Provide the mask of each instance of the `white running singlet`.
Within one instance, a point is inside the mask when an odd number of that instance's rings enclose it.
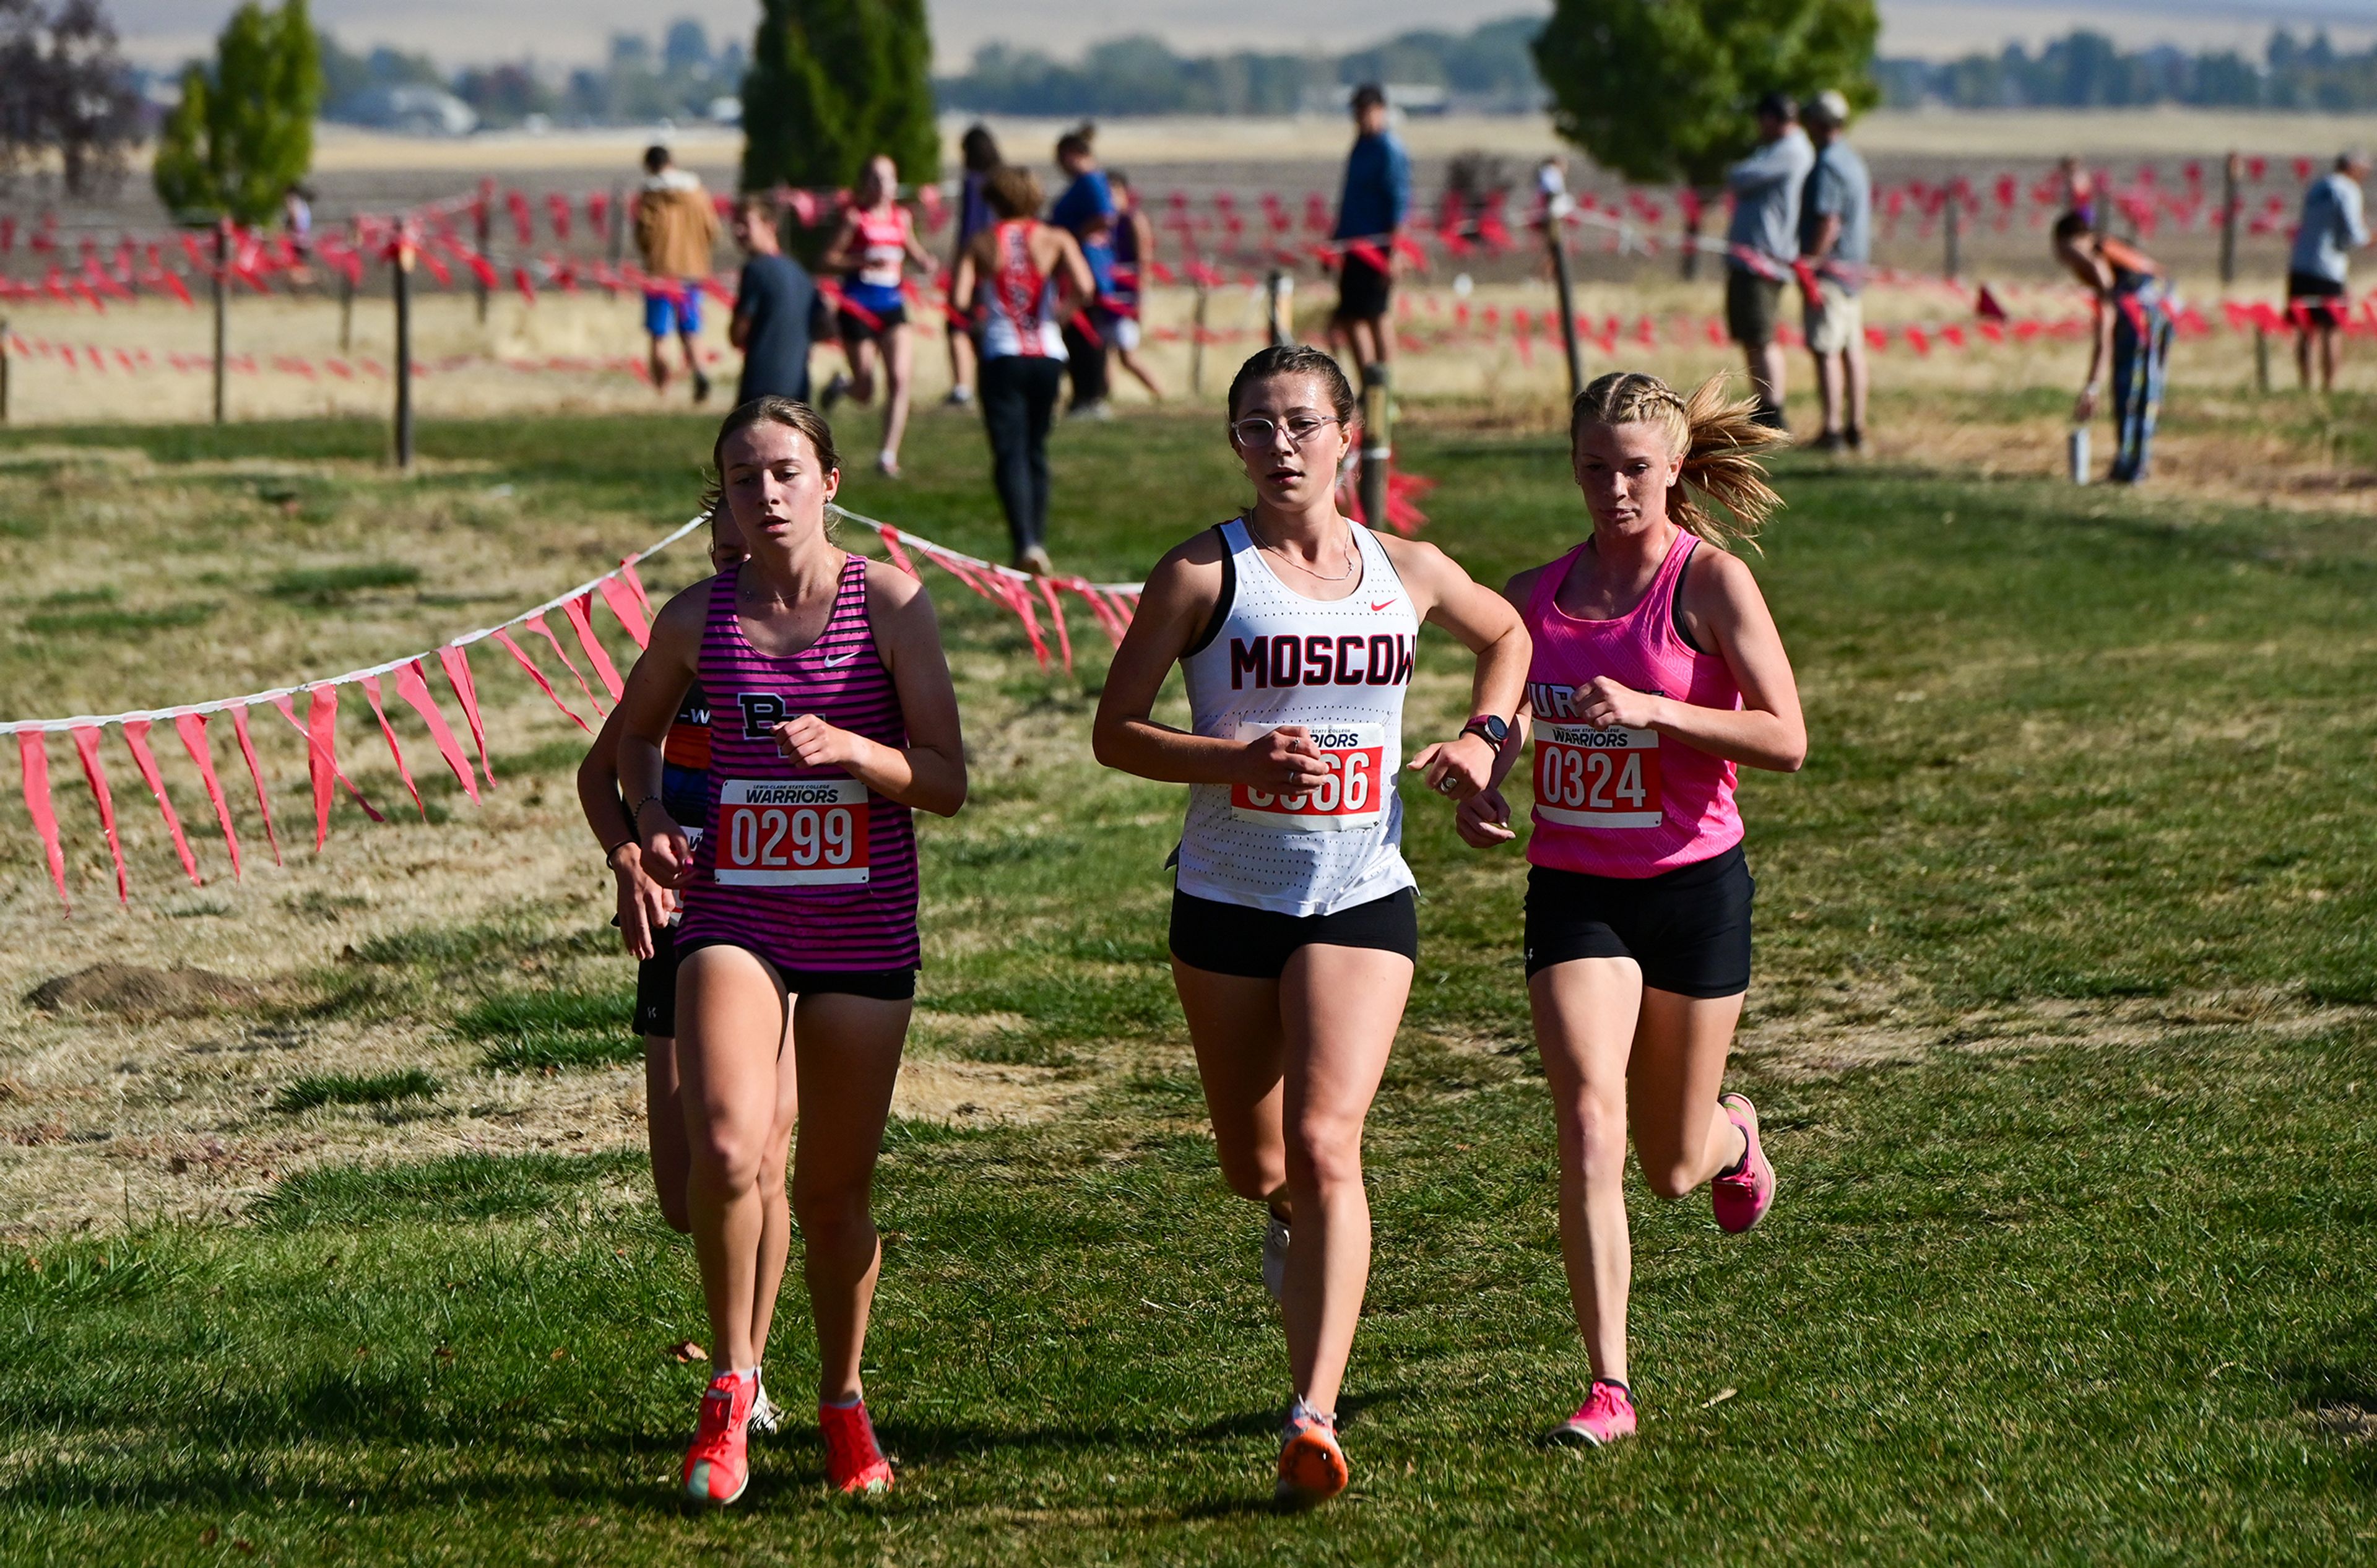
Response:
[[[1306,725],[1331,765],[1330,776],[1309,791],[1286,795],[1237,785],[1193,784],[1177,860],[1177,888],[1192,896],[1299,916],[1337,913],[1415,884],[1400,851],[1403,811],[1397,790],[1403,704],[1412,677],[1418,624],[1413,604],[1382,546],[1366,527],[1348,524],[1362,559],[1357,591],[1342,600],[1317,601],[1289,589],[1274,572],[1240,520],[1220,528],[1228,552],[1223,601],[1211,637],[1182,658],[1194,734],[1248,741],[1284,725]]]

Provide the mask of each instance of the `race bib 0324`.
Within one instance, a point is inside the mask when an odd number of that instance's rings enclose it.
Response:
[[[1596,829],[1649,829],[1662,825],[1659,760],[1660,736],[1655,731],[1550,724],[1538,726],[1535,782],[1537,814],[1550,823]]]

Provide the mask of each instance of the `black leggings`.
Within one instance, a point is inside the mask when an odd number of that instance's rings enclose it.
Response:
[[[1108,369],[1107,348],[1101,335],[1083,331],[1078,322],[1069,321],[1062,326],[1062,337],[1069,355],[1068,369],[1072,388],[1069,409],[1076,410],[1104,402],[1108,396]]]
[[[1045,356],[1004,355],[984,360],[979,370],[979,398],[993,460],[993,475],[1016,554],[1045,542],[1050,486],[1046,445],[1056,401],[1064,373],[1062,363]]]

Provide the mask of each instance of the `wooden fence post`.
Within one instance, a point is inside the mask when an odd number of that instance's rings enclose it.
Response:
[[[397,467],[409,473],[414,461],[414,425],[412,382],[412,362],[410,280],[415,258],[415,242],[409,229],[399,236],[393,257],[392,282],[395,314],[395,444]]]

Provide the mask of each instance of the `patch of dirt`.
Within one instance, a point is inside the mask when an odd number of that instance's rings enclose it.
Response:
[[[1085,1077],[1065,1077],[1057,1069],[913,1058],[904,1059],[893,1095],[893,1115],[974,1127],[997,1123],[1036,1123],[1053,1119],[1090,1092],[1094,1085]]]
[[[2323,1435],[2346,1443],[2377,1443],[2377,1411],[2357,1404],[2345,1403],[2325,1406],[2308,1414],[2303,1418],[2312,1429]]]
[[[262,995],[256,987],[202,968],[179,966],[168,969],[113,962],[106,962],[42,982],[26,996],[27,1004],[52,1013],[73,1011],[106,1014],[134,1021],[209,1016],[255,1004]]]

